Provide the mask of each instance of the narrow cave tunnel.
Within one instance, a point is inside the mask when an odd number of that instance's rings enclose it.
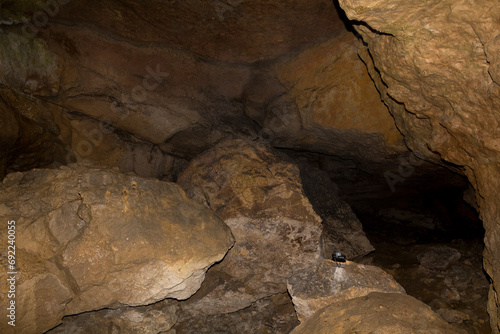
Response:
[[[317,333],[386,332],[499,333],[499,317],[500,247],[497,197],[500,184],[498,136],[500,93],[500,40],[496,4],[426,3],[312,0],[118,1],[31,1],[0,1],[0,176],[3,180],[0,199],[3,281],[14,275],[16,282],[2,285],[0,292],[9,320],[1,323],[0,332],[11,333],[14,325],[28,333]],[[348,257],[346,264],[331,261],[337,251]]]

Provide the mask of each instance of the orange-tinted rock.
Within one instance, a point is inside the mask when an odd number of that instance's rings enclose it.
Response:
[[[374,292],[365,296],[334,303],[316,312],[313,316],[293,330],[290,334],[308,334],[312,333],[319,334],[352,333],[397,334],[435,333],[440,334],[465,334],[465,331],[448,324],[425,304],[410,296],[399,293],[386,293]]]
[[[58,169],[37,169],[24,173],[9,174],[0,186],[0,217],[4,222],[15,221],[16,266],[8,271],[16,271],[16,326],[26,333],[39,333],[47,331],[60,323],[63,316],[104,308],[115,308],[126,305],[135,306],[150,304],[167,298],[186,299],[197,291],[205,277],[206,270],[214,263],[221,260],[233,243],[234,239],[227,225],[207,208],[187,198],[182,190],[175,184],[121,174],[113,170],[96,169],[75,165]],[[0,291],[2,306],[5,310],[11,298],[7,298],[7,285],[3,284]],[[0,240],[7,246],[7,227],[0,230]],[[0,325],[1,332],[7,333],[9,326],[5,320]],[[8,278],[7,270],[1,270],[0,275],[3,282]]]
[[[449,1],[409,2],[388,0],[375,2],[364,0],[341,0],[340,4],[350,19],[363,22],[356,26],[368,46],[359,53],[367,63],[370,73],[410,147],[429,157],[441,158],[461,167],[476,190],[476,198],[485,229],[485,268],[492,280],[489,307],[491,324],[495,333],[500,333],[500,299],[498,295],[500,287],[500,227],[498,220],[500,209],[498,202],[500,182],[500,133],[499,129],[500,117],[500,59],[498,53],[500,41],[498,37],[500,9],[496,1]]]
[[[359,42],[349,31],[343,31],[322,44],[306,49],[290,60],[277,64],[275,68],[278,78],[288,93],[294,100],[299,110],[303,126],[307,128],[320,127],[327,129],[356,130],[365,133],[372,133],[381,134],[389,145],[401,140],[401,135],[395,126],[394,122],[367,72],[365,65],[360,61],[357,53]]]

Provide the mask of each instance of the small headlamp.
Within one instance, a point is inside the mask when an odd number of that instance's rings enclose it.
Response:
[[[346,256],[341,253],[342,252],[337,252],[332,255],[332,259],[337,265],[337,267],[341,267],[343,266],[341,265],[346,263]]]

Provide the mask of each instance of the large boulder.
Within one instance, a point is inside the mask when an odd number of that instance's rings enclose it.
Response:
[[[302,322],[311,317],[316,311],[333,303],[337,303],[346,300],[364,296],[372,292],[401,293],[405,293],[405,290],[388,274],[378,267],[358,264],[348,261],[346,265],[339,266],[334,262],[330,260],[325,260],[316,266],[300,272],[288,280],[288,290],[292,298],[300,322]]]
[[[258,299],[286,291],[286,280],[296,272],[308,267],[320,260],[321,221],[304,195],[297,166],[281,157],[266,145],[257,141],[233,140],[224,142],[194,159],[177,181],[190,197],[207,205],[223,218],[233,232],[236,242],[234,246],[222,262],[210,270],[205,287],[189,301],[184,309],[190,312],[199,312],[213,314],[233,312],[246,307]]]
[[[222,259],[233,243],[231,231],[223,221],[202,205],[187,198],[182,190],[174,184],[122,174],[114,170],[97,169],[74,165],[56,170],[34,170],[29,172],[9,174],[0,187],[0,220],[15,221],[16,264],[9,271],[17,271],[16,292],[16,328],[22,328],[24,333],[44,332],[58,324],[63,316],[99,309],[150,304],[166,298],[186,299],[198,290],[209,267]],[[7,285],[1,285],[2,307],[14,299],[7,297]],[[2,229],[0,241],[7,245],[7,229]],[[6,332],[8,326],[5,320],[0,326],[2,332]],[[2,270],[1,278],[4,282],[10,274]]]
[[[454,327],[443,320],[425,304],[410,296],[398,293],[386,293],[374,292],[365,296],[334,303],[317,312],[309,319],[294,329],[290,334],[312,334],[363,333],[386,334],[411,334],[424,333],[447,334],[466,334],[463,330]]]

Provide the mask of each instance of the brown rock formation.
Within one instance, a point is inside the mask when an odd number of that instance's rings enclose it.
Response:
[[[384,334],[388,333],[395,334],[414,334],[423,332],[441,334],[466,334],[463,330],[456,328],[442,320],[438,315],[431,311],[430,307],[410,296],[398,293],[384,293],[374,292],[362,297],[356,298],[333,304],[320,310],[305,322],[294,329],[290,334],[314,334],[347,333],[354,332]]]
[[[137,307],[127,307],[114,310],[104,310],[93,312],[84,313],[76,316],[65,317],[62,324],[49,332],[51,334],[88,333],[97,334],[108,334],[109,332],[124,333],[140,333],[149,334],[167,332],[176,323],[177,319],[176,313],[177,307],[167,302],[159,302],[153,305]]]
[[[45,25],[31,29],[38,34],[27,34],[22,22],[34,16],[31,10],[24,10],[24,19],[9,18],[17,24],[3,26],[1,80],[11,89],[41,98],[71,112],[56,117],[62,140],[72,162],[86,160],[105,166],[117,166],[116,161],[128,159],[127,154],[110,150],[108,142],[117,142],[120,147],[144,139],[163,153],[191,158],[227,136],[256,135],[259,131],[252,119],[273,133],[276,146],[297,147],[338,154],[348,151],[359,159],[368,155],[373,159],[382,159],[389,154],[402,152],[399,134],[371,82],[364,67],[355,54],[358,42],[350,33],[346,32],[331,3],[324,0],[288,0],[277,3],[265,0],[246,3],[239,0],[223,1],[208,4],[201,1],[156,3],[148,7],[138,1],[128,1],[127,5],[115,0],[107,0],[98,4],[88,1],[68,2],[58,7],[55,15],[49,15]],[[110,138],[106,125],[111,125],[119,139]],[[143,176],[151,176],[151,169],[168,174],[152,165]],[[126,172],[134,169],[120,162],[119,167]],[[91,130],[83,123],[93,123]],[[294,134],[291,129],[304,128]],[[287,121],[285,130],[279,126]]]
[[[134,306],[150,304],[165,298],[186,299],[198,290],[208,268],[215,262],[221,260],[234,241],[229,229],[219,218],[201,204],[189,200],[178,186],[170,183],[124,175],[114,171],[72,166],[56,170],[35,170],[25,173],[10,174],[0,187],[0,218],[5,221],[15,220],[16,265],[8,270],[17,272],[16,325],[25,333],[43,332],[59,324],[63,316],[99,309],[129,305]],[[12,298],[7,298],[7,286],[2,284],[1,291],[3,309]],[[7,245],[7,229],[2,229],[0,236],[3,244]],[[3,269],[0,274],[4,282],[10,276]],[[7,331],[7,324],[4,320],[0,325],[3,333]]]
[[[468,182],[442,166],[466,175],[477,192],[469,192],[469,202],[480,209],[486,229],[485,267],[493,281],[489,298],[492,326],[499,332],[500,250],[498,192],[500,185],[499,152],[500,68],[498,28],[499,9],[494,0],[405,2],[396,0],[343,0],[339,1],[360,32],[352,35],[339,18],[334,4],[328,0],[243,0],[187,1],[91,0],[0,1],[0,179],[8,173],[77,162],[106,167],[119,167],[119,171],[174,181],[190,160],[224,140],[238,138],[260,138],[296,158],[306,158],[328,173],[342,190],[342,198],[366,213],[405,213],[401,211],[380,211],[379,207],[396,201],[409,212],[425,213],[419,204],[406,209],[414,194],[430,192],[446,183],[462,191]],[[338,205],[337,214],[324,215],[303,205],[307,199],[292,187],[294,207],[281,207],[280,184],[267,184],[271,171],[249,164],[260,173],[250,175],[259,186],[242,192],[232,191],[248,181],[244,172],[236,180],[226,175],[208,175],[217,180],[237,182],[216,196],[209,196],[213,207],[242,235],[250,226],[284,234],[282,217],[318,222],[317,212],[324,221],[325,255],[338,247],[349,249],[354,257],[372,250],[356,217],[347,205]],[[247,305],[257,308],[275,304],[256,301],[252,285],[238,284],[231,286],[242,305],[224,305],[231,310]],[[45,276],[35,282],[40,288],[57,284],[60,276]],[[283,171],[293,181],[281,180],[289,186],[300,184],[294,168]],[[63,288],[57,304],[64,305],[72,292]],[[269,189],[275,192],[268,207],[253,200],[267,198]],[[303,237],[303,226],[297,223],[290,235]],[[228,256],[227,267],[240,272],[237,261]],[[253,250],[241,247],[239,261]],[[271,217],[276,225],[262,223],[259,219]],[[248,282],[262,282],[262,277],[249,276]],[[268,291],[285,291],[267,283]],[[410,154],[399,131],[415,154]],[[281,250],[279,243],[267,252]],[[262,159],[262,165],[276,161]]]
[[[304,195],[297,166],[287,161],[281,160],[269,147],[258,142],[250,142],[242,140],[225,141],[194,159],[180,177],[178,183],[185,189],[188,196],[207,205],[225,220],[236,239],[236,243],[222,262],[215,267],[207,277],[206,288],[186,303],[185,310],[190,313],[220,314],[234,312],[242,309],[259,299],[286,291],[286,281],[297,271],[308,267],[320,260],[320,251],[321,221]]]
[[[370,73],[410,147],[429,157],[438,157],[459,166],[467,176],[476,190],[476,198],[486,232],[485,240],[484,265],[492,280],[489,306],[492,326],[497,334],[500,330],[500,296],[500,258],[498,189],[500,189],[500,173],[499,162],[500,154],[498,125],[500,121],[500,59],[497,55],[500,43],[498,33],[500,9],[495,1],[435,1],[423,3],[398,1],[341,0],[340,4],[350,19],[363,23],[355,26],[368,46],[360,50],[360,54],[368,66]]]

